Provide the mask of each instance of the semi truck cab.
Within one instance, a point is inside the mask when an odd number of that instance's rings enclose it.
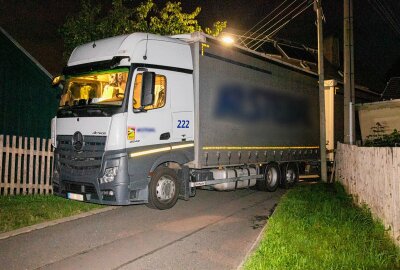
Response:
[[[57,115],[52,121],[52,139],[55,150],[53,181],[54,193],[71,199],[115,205],[123,205],[148,202],[149,175],[162,164],[172,167],[171,163],[184,164],[193,159],[194,146],[193,141],[193,113],[194,109],[193,94],[193,66],[190,45],[178,39],[142,33],[136,33],[93,42],[77,47],[73,52],[63,73],[63,90]],[[179,186],[166,177],[156,189],[157,196],[163,201],[174,200]]]

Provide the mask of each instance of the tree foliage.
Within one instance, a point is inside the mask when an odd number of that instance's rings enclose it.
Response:
[[[132,5],[132,0],[112,0],[112,7],[107,10],[97,2],[94,3],[90,0],[81,0],[80,12],[68,18],[66,22],[60,30],[62,36],[64,41],[64,55],[67,57],[76,46],[84,43],[103,38],[135,32],[147,32],[165,35],[173,35],[198,31],[202,31],[202,27],[198,24],[197,17],[201,11],[200,7],[189,13],[184,13],[180,2],[168,2],[160,10],[152,0],[147,0],[136,6]],[[216,21],[211,28],[206,27],[204,31],[208,34],[216,36],[226,27],[227,22]]]

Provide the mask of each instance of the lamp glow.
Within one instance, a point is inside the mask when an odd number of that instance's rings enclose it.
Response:
[[[232,37],[228,36],[224,36],[223,38],[222,36],[222,40],[224,43],[229,45],[234,43],[234,39]]]

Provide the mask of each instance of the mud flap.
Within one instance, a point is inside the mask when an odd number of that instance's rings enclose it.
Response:
[[[188,200],[189,200],[190,194],[190,190],[189,179],[190,181],[189,167],[185,166],[182,166],[182,169],[179,170],[178,175],[178,180],[180,184],[179,199]]]

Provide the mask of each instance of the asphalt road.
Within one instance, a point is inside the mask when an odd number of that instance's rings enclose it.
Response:
[[[196,269],[235,269],[239,266],[264,226],[267,218],[283,193],[282,189],[272,193],[261,192],[252,190],[243,190],[232,192],[200,191],[190,201],[178,201],[174,208],[163,211],[150,209],[143,205],[122,207],[106,212],[0,240],[0,269],[7,269]]]

